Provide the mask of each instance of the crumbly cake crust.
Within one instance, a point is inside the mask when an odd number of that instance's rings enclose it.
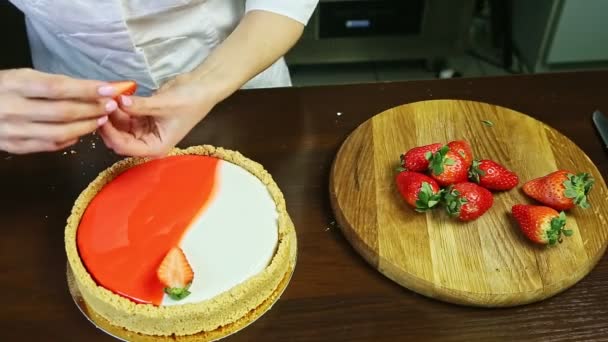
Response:
[[[195,334],[205,331],[212,331],[237,321],[262,304],[273,294],[288,271],[294,267],[297,245],[295,229],[286,209],[286,205],[282,193],[270,175],[260,164],[248,159],[238,152],[206,145],[181,149],[175,148],[169,155],[205,155],[218,158],[235,164],[250,172],[264,183],[276,205],[278,214],[278,241],[274,256],[266,269],[244,282],[217,296],[201,302],[172,306],[157,306],[150,304],[137,304],[98,285],[89,274],[79,256],[76,240],[76,233],[81,219],[88,205],[99,191],[112,180],[126,170],[147,161],[147,158],[128,158],[118,162],[99,174],[79,196],[74,205],[65,230],[65,243],[68,263],[73,273],[76,284],[87,304],[98,314],[112,324],[136,332],[149,335],[166,336],[174,335],[178,336]]]
[[[79,290],[76,286],[72,272],[68,269],[67,273],[68,285],[70,292],[72,296],[88,319],[92,321],[95,325],[114,337],[128,341],[137,342],[148,342],[152,341],[157,342],[174,341],[185,342],[200,342],[215,341],[235,333],[252,323],[270,309],[280,296],[289,283],[293,268],[287,272],[276,290],[262,303],[243,317],[235,322],[224,325],[212,331],[205,331],[191,335],[175,336],[155,336],[145,335],[127,330],[121,327],[113,325],[94,311],[82,300],[82,296]]]

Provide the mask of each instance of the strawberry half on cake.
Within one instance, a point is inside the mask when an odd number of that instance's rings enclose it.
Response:
[[[294,227],[287,213],[283,196],[269,174],[258,164],[235,152],[209,146],[199,146],[184,150],[176,149],[169,157],[153,160],[130,158],[119,162],[100,174],[77,199],[66,229],[66,249],[75,284],[89,307],[111,324],[135,332],[154,336],[189,335],[240,326],[255,319],[254,315],[277,298],[285,287],[295,265],[296,239]]]

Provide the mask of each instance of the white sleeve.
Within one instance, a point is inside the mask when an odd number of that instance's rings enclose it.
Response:
[[[254,10],[263,10],[283,15],[295,20],[305,25],[307,24],[319,0],[246,0],[246,12]]]

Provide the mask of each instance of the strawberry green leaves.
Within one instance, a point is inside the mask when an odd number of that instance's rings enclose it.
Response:
[[[481,164],[479,160],[474,160],[470,169],[469,170],[469,178],[476,183],[480,183],[480,177],[484,177],[486,173],[482,170],[481,171],[480,166]]]
[[[184,288],[165,288],[164,291],[171,299],[176,300],[180,300],[185,298],[192,293],[189,290],[190,285],[189,285]]]
[[[420,212],[424,212],[434,207],[441,201],[442,195],[442,191],[435,191],[432,187],[429,182],[422,182],[421,188],[418,194],[418,200],[415,201],[416,206],[415,211]]]
[[[444,196],[444,200],[446,204],[446,210],[449,215],[453,217],[456,217],[460,214],[462,206],[468,202],[467,197],[462,197],[459,191],[453,189],[449,189]]]
[[[429,162],[429,167],[431,171],[434,175],[441,175],[444,171],[444,166],[449,165],[447,166],[454,165],[455,161],[447,156],[447,155],[450,150],[448,146],[444,146],[440,149],[434,154],[427,152],[425,156]]]
[[[563,181],[564,189],[564,193],[565,197],[572,199],[573,203],[585,209],[590,207],[587,196],[594,184],[594,179],[587,173],[578,173],[577,175],[569,174],[567,176],[567,180]]]

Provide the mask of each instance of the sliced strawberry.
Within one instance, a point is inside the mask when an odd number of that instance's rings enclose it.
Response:
[[[491,160],[474,160],[470,169],[469,170],[469,178],[476,183],[487,189],[499,191],[509,190],[517,186],[519,182],[519,178],[516,174],[500,164]]]
[[[434,207],[441,201],[441,191],[436,181],[428,176],[420,173],[408,171],[404,171],[397,174],[396,179],[397,186],[400,193],[404,199],[410,206],[414,207],[417,212],[424,212]]]
[[[551,207],[530,205],[518,204],[512,207],[512,214],[519,226],[523,234],[534,243],[549,245],[555,245],[557,242],[562,243],[562,234],[565,236],[571,236],[573,231],[565,228],[566,221],[566,217],[563,211],[559,213]]]
[[[427,170],[429,163],[427,157],[427,153],[434,153],[438,151],[443,145],[439,143],[437,143],[427,145],[415,147],[409,150],[401,156],[401,164],[404,169],[410,171],[419,172],[423,172]]]
[[[183,251],[178,247],[174,247],[166,254],[157,271],[157,277],[165,287],[165,293],[175,300],[179,300],[187,297],[190,293],[188,290],[193,279],[194,273]]]
[[[135,93],[137,89],[137,83],[134,81],[127,80],[125,81],[118,81],[110,82],[110,83],[117,91],[117,96],[121,95],[125,95],[129,96],[135,94]]]

